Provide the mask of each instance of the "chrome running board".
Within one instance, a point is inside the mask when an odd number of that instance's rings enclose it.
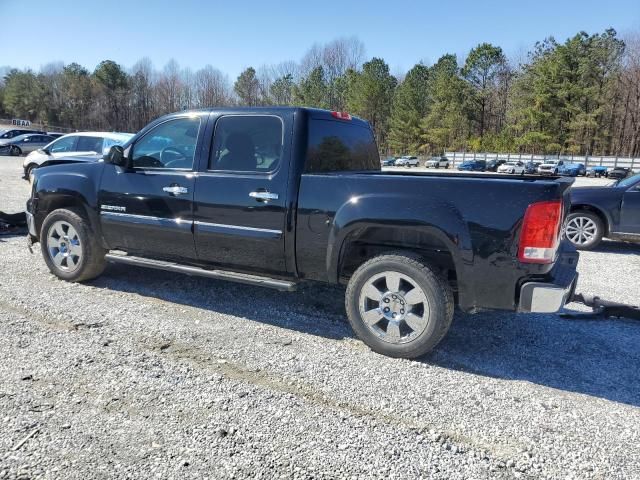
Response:
[[[289,281],[260,276],[221,270],[208,270],[203,268],[175,263],[167,261],[146,258],[114,253],[107,253],[105,257],[107,261],[114,263],[119,263],[157,269],[190,275],[230,281],[246,284],[271,288],[283,291],[292,291],[296,290],[297,284]]]

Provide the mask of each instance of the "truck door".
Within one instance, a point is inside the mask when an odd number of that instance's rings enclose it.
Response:
[[[290,148],[283,139],[290,137],[292,117],[255,114],[223,115],[214,118],[213,136],[208,157],[201,167],[195,186],[194,207],[194,228],[197,253],[200,261],[226,267],[279,274],[286,274],[284,240]]]
[[[192,229],[193,225],[194,163],[205,130],[206,116],[193,115],[173,117],[153,127],[127,149],[132,168],[126,169],[107,163],[101,182],[98,198],[103,235],[111,249],[120,249],[151,257],[186,258],[195,259],[196,255]]]
[[[623,195],[621,210],[620,232],[625,233],[640,234],[640,181],[633,186],[627,189]]]

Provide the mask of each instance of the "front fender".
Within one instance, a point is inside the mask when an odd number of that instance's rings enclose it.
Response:
[[[36,230],[39,232],[45,217],[54,209],[73,206],[82,208],[94,227],[98,225],[97,216],[97,187],[99,179],[99,173],[96,168],[77,169],[73,168],[68,164],[37,169],[34,173],[34,185],[29,208],[35,219]],[[82,166],[89,166],[87,163]]]

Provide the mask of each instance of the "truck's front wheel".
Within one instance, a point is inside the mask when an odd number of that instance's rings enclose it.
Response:
[[[52,273],[63,280],[74,282],[79,282],[92,279],[100,275],[105,268],[105,251],[98,242],[95,234],[91,231],[87,220],[82,216],[80,211],[73,209],[58,209],[50,213],[44,220],[40,234],[41,249],[45,262]]]
[[[432,350],[442,339],[450,327],[453,317],[454,304],[452,292],[446,281],[417,259],[403,254],[392,254],[375,257],[358,268],[350,280],[346,294],[346,308],[349,321],[357,336],[376,352],[393,357],[416,358]]]

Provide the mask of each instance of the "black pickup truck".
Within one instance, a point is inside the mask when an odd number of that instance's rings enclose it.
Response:
[[[561,308],[575,286],[577,254],[571,243],[561,240],[561,225],[569,207],[570,179],[448,173],[438,174],[381,171],[378,152],[369,123],[345,113],[303,108],[256,108],[248,109],[214,109],[175,113],[154,121],[122,147],[114,146],[102,162],[65,164],[37,169],[31,177],[32,191],[27,207],[30,242],[40,241],[45,262],[53,273],[66,281],[84,281],[98,276],[109,261],[290,290],[304,280],[346,284],[346,312],[355,333],[374,350],[394,357],[418,357],[433,348],[444,336],[452,321],[455,304],[468,313],[488,308],[528,312],[554,312]]]

